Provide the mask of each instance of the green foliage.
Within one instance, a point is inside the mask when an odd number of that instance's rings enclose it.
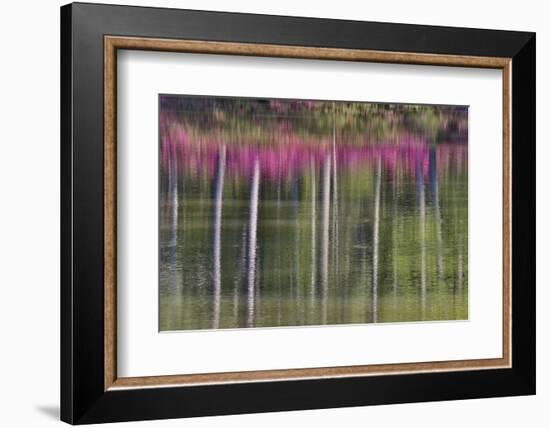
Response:
[[[392,140],[405,133],[419,135],[435,143],[452,138],[457,134],[464,135],[467,131],[467,111],[465,107],[347,102],[302,101],[292,100],[261,100],[230,98],[205,98],[167,97],[165,109],[176,115],[178,120],[190,130],[198,135],[216,134],[233,141],[236,137],[261,141],[267,140],[274,134],[283,136],[286,131],[305,138],[317,138],[325,136],[331,136],[334,132],[343,137],[363,141],[365,137],[374,140]]]

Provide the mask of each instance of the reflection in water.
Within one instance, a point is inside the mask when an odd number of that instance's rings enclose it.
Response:
[[[467,108],[300,101],[225,99],[201,97],[162,96],[160,123],[160,330],[260,327],[468,319],[467,208]]]
[[[426,295],[426,241],[425,224],[426,218],[425,195],[424,184],[422,175],[420,171],[419,162],[420,162],[417,158],[417,192],[419,204],[419,213],[418,217],[419,221],[420,251],[420,272],[421,280],[420,278],[421,300],[421,316],[423,319],[425,315]]]
[[[333,172],[332,176],[333,182],[333,199],[332,201],[333,217],[332,227],[333,233],[332,239],[333,243],[333,262],[335,271],[335,275],[338,275],[338,256],[337,258],[338,250],[338,189],[337,170],[336,147],[336,121],[335,102],[332,103],[333,117],[333,131],[332,158]]]
[[[329,235],[330,192],[330,180],[331,160],[330,156],[326,156],[324,161],[323,170],[323,191],[322,212],[322,228],[321,269],[322,273],[321,277],[322,287],[322,308],[322,324],[326,324],[327,320],[327,310],[328,278],[328,263],[329,259],[328,255]]]
[[[381,169],[381,159],[379,156],[377,160],[375,192],[374,213],[373,239],[372,274],[372,285],[371,302],[372,322],[377,323],[377,311],[378,289],[378,267],[379,245],[379,230],[380,208]]]
[[[213,241],[213,257],[214,263],[213,267],[214,275],[214,303],[213,328],[219,328],[220,307],[221,289],[221,238],[222,216],[222,203],[224,182],[225,162],[226,152],[225,145],[222,145],[218,157],[218,163],[215,182],[214,213],[213,230],[214,228]]]
[[[260,168],[258,159],[255,159],[254,164],[250,188],[250,211],[248,237],[248,274],[247,278],[248,294],[247,326],[250,327],[254,325],[254,317],[255,295],[256,289],[255,285],[256,281],[256,252],[257,232],[258,210],[259,181],[260,179]]]
[[[313,160],[312,159],[310,169],[311,197],[311,294],[310,292],[312,308],[315,302],[315,291],[317,267],[316,242],[317,217],[316,212],[316,201],[317,197],[316,188],[316,172]]]

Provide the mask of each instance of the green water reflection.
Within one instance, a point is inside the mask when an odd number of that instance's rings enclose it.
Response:
[[[262,327],[468,319],[468,221],[467,112],[466,108],[370,105],[350,103],[238,100],[163,96],[160,105],[160,198],[159,202],[160,330]]]

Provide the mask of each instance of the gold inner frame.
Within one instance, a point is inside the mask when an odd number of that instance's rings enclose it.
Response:
[[[511,58],[505,58],[375,51],[365,50],[204,41],[179,40],[110,36],[104,36],[104,386],[105,390],[129,388],[175,386],[190,386],[200,384],[210,384],[322,378],[353,377],[412,373],[504,368],[511,367],[511,185]],[[503,320],[502,324],[503,346],[501,358],[349,366],[214,373],[119,378],[117,374],[116,339],[117,332],[116,315],[116,235],[117,220],[116,201],[117,178],[116,163],[116,127],[117,49],[272,57],[428,65],[502,69],[503,88],[503,294]]]

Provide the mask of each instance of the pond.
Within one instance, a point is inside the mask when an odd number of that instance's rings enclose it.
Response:
[[[448,320],[468,319],[468,159],[466,107],[173,96],[165,95],[160,96],[159,217],[159,295],[160,331]]]

